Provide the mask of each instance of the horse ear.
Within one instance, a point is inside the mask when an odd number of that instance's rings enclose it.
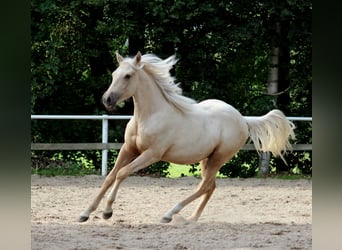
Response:
[[[139,65],[141,60],[141,53],[142,52],[138,51],[134,59],[135,65]]]
[[[123,61],[123,57],[117,52],[116,53],[116,58],[118,62],[119,63]]]

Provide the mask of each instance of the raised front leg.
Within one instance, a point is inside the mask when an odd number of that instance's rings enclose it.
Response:
[[[131,151],[127,148],[126,144],[123,144],[114,167],[107,176],[98,194],[88,208],[83,211],[79,218],[79,222],[83,222],[88,220],[90,213],[96,210],[100,202],[105,194],[109,188],[114,182],[116,178],[118,171],[128,164],[130,162],[137,156],[136,152]]]
[[[115,182],[109,195],[108,196],[106,205],[105,209],[103,213],[103,218],[106,219],[110,218],[112,215],[112,205],[115,200],[119,187],[123,180],[127,178],[132,173],[149,166],[150,165],[159,160],[160,159],[154,156],[152,151],[151,150],[147,150],[140,155],[134,160],[127,165],[125,167],[118,171]]]

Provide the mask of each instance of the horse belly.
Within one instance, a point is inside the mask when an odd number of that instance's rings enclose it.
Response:
[[[174,141],[166,151],[163,156],[162,160],[179,164],[189,164],[196,163],[206,158],[214,151],[216,147],[219,142],[218,138],[216,138],[207,131],[203,130],[199,131],[188,131],[184,133],[179,133]]]
[[[162,158],[163,161],[170,162],[178,164],[191,164],[199,162],[204,159],[208,157],[208,156],[212,152],[208,151],[194,150],[195,149],[190,147],[190,149],[188,148],[182,148],[176,149],[172,148],[166,152]]]

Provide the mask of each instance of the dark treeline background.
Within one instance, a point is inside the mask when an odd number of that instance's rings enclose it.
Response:
[[[53,0],[31,0],[31,7],[31,71],[32,75],[31,90],[31,114],[100,114],[107,113],[101,102],[101,96],[110,84],[112,71],[116,68],[115,51],[119,51],[124,56],[134,56],[139,50],[143,53],[153,53],[164,59],[174,53],[180,59],[172,73],[181,84],[184,94],[199,101],[210,98],[220,99],[234,106],[244,115],[262,116],[273,108],[279,108],[288,116],[311,116],[312,53],[311,28],[312,6],[311,0],[280,0],[258,1],[250,0],[230,1],[206,0],[202,1],[188,0],[119,1],[97,0],[75,0],[71,1]],[[101,142],[101,123],[97,121],[86,121],[32,120],[32,142]],[[32,156],[34,168],[46,161],[48,165],[54,160],[65,162],[73,161],[86,167],[98,169],[101,164],[100,151],[68,152],[33,151]],[[231,177],[247,177],[256,175],[258,164],[258,154],[253,151],[239,151],[241,152],[221,169],[221,173]],[[277,172],[288,171],[311,174],[311,152],[289,152],[287,156],[288,165],[283,164],[280,160],[272,158],[270,162],[271,170]],[[306,122],[296,122],[296,143],[311,143],[311,125]],[[111,121],[109,138],[110,142],[123,142],[123,130],[127,121]],[[117,109],[114,114],[132,114],[132,102],[128,101],[124,106]],[[111,151],[110,160],[113,165],[117,152]],[[271,59],[277,58],[277,64]],[[276,71],[276,82],[273,76]]]

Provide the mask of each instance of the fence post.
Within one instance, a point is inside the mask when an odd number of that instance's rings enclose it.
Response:
[[[103,116],[102,123],[102,143],[108,143],[108,120],[107,115],[104,114]],[[107,174],[107,167],[108,153],[108,149],[103,149],[102,152],[102,167],[101,172],[102,176],[106,176]]]

